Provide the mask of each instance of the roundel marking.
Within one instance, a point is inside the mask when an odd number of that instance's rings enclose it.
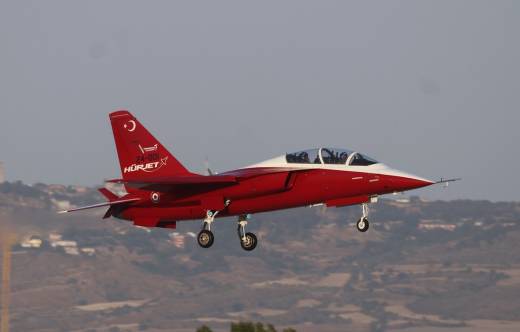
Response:
[[[153,192],[150,197],[152,202],[154,203],[158,203],[160,199],[160,197],[159,193],[155,192]]]

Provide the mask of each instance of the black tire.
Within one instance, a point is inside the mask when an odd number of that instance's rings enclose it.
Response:
[[[246,233],[245,236],[245,241],[241,239],[240,238],[240,243],[242,248],[247,251],[251,251],[255,249],[257,245],[258,241],[256,235],[253,233]]]
[[[203,248],[207,248],[211,247],[214,241],[214,236],[212,232],[208,230],[201,230],[198,235],[197,238],[198,244]]]
[[[362,232],[366,232],[369,228],[369,222],[367,218],[363,217],[364,218],[361,218],[357,221],[356,226],[358,230],[358,231]]]

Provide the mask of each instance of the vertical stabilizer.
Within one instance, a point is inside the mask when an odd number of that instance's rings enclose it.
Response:
[[[143,180],[173,176],[182,176],[191,174],[154,136],[128,111],[122,110],[109,114],[121,170],[123,180]]]

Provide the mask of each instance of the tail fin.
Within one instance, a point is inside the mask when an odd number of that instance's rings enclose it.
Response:
[[[155,138],[154,138],[140,122],[128,111],[121,110],[110,114],[110,119],[119,160],[122,176],[124,180],[141,180],[171,176],[179,176],[192,174]]]

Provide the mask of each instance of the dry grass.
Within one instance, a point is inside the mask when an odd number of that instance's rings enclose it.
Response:
[[[343,287],[349,282],[351,278],[351,274],[349,273],[332,273],[327,276],[319,280],[315,285],[315,286],[322,287]]]

